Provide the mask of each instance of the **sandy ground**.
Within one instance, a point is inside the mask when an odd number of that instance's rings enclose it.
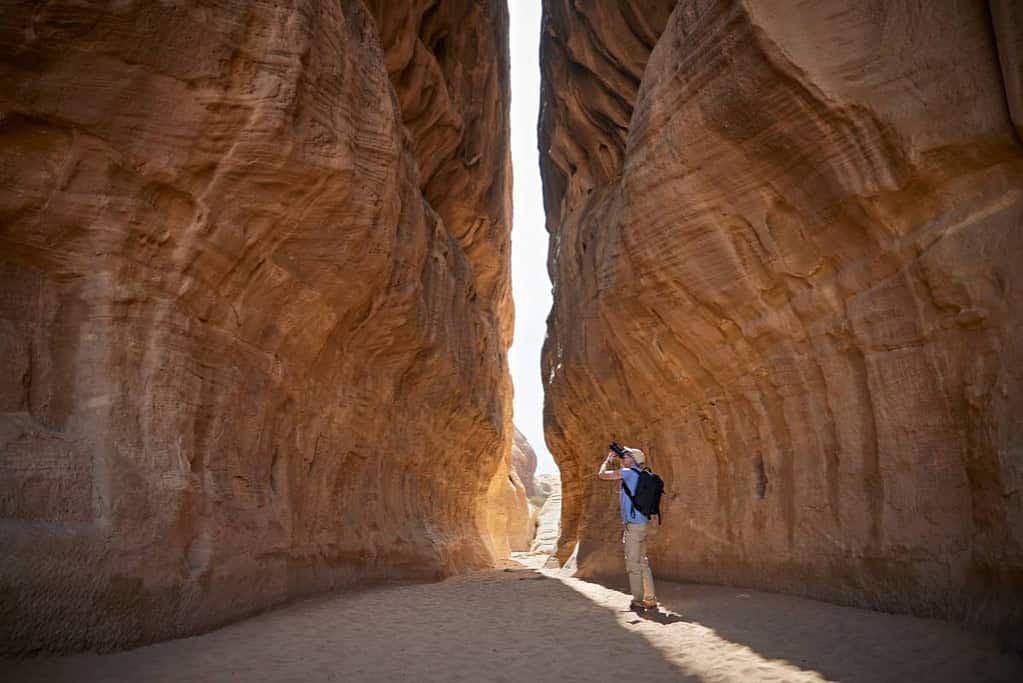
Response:
[[[792,597],[731,588],[661,582],[658,589],[665,609],[640,615],[628,610],[629,595],[601,585],[562,576],[559,570],[538,569],[544,558],[526,557],[514,566],[432,584],[396,585],[305,600],[207,634],[109,655],[83,655],[0,663],[0,681],[448,681],[907,681],[1023,681],[1023,661],[999,653],[994,642],[944,622],[889,615]]]

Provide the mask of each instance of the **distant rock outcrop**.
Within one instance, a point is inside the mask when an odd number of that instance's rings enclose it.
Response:
[[[700,0],[590,4],[545,0],[541,150],[555,295],[542,367],[547,384],[546,437],[560,465],[565,490],[561,556],[579,543],[578,564],[583,575],[622,571],[613,488],[593,475],[610,437],[643,448],[665,480],[664,525],[650,549],[657,576],[743,584],[892,609],[996,621],[1023,614],[1023,373],[1023,149],[1020,132],[1021,10],[1009,1],[925,4],[828,0],[787,7],[772,2]]]
[[[542,475],[538,482],[538,488],[546,497],[543,505],[538,512],[536,519],[535,535],[529,548],[530,552],[541,553],[554,553],[557,549],[560,527],[560,522],[562,507],[562,500],[560,479],[555,475]]]
[[[524,486],[527,497],[533,497],[537,495],[537,489],[534,481],[534,477],[537,465],[537,455],[527,439],[519,430],[515,428],[511,454],[512,470],[517,473],[520,480]]]
[[[507,14],[500,0],[395,3],[310,0],[195,2],[45,3],[10,0],[0,15],[0,353],[4,359],[0,392],[0,652],[130,645],[194,633],[298,595],[383,576],[433,576],[490,563],[507,543],[485,521],[489,494],[510,474],[510,385],[505,358],[512,322],[508,269],[510,205]]]
[[[493,552],[496,557],[507,558],[512,552],[527,550],[533,537],[533,519],[531,507],[526,495],[526,490],[517,473],[513,470],[502,479],[494,479],[488,494],[488,504],[486,508],[487,522],[493,541]]]

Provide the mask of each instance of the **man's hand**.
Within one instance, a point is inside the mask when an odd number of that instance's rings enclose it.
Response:
[[[615,456],[614,451],[609,451],[607,456],[603,462],[597,474],[598,478],[605,480],[612,480],[619,479],[621,476],[619,471],[615,470],[609,470],[610,463]]]

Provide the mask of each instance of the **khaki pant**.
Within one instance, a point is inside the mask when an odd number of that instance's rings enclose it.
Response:
[[[630,587],[635,603],[643,600],[652,601],[656,600],[653,579],[646,552],[646,540],[649,524],[626,523],[623,538],[626,566],[629,578]]]

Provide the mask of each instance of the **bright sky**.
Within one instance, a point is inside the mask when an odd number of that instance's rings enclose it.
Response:
[[[511,104],[511,143],[514,175],[512,245],[512,278],[516,315],[514,341],[509,353],[509,364],[515,390],[514,405],[514,423],[527,438],[538,455],[537,474],[558,472],[543,438],[543,389],[540,366],[540,354],[546,331],[546,318],[552,304],[551,285],[546,269],[548,242],[543,207],[536,134],[539,106],[540,83],[539,72],[540,0],[514,0],[509,2],[512,97]]]

